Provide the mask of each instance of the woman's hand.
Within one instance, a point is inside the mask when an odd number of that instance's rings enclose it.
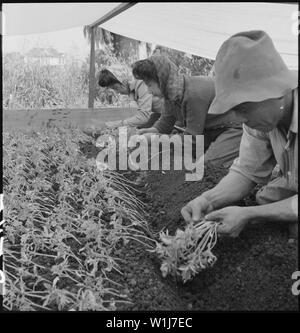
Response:
[[[143,128],[138,130],[137,133],[138,135],[147,134],[145,133],[157,134],[159,133],[157,129],[153,127],[149,127],[151,128]]]
[[[154,134],[159,134],[158,130],[156,128],[152,127],[151,128],[139,129],[137,132],[138,135],[143,135],[147,140],[149,143],[151,140],[151,136]]]
[[[247,207],[230,206],[219,210],[214,211],[210,213],[205,216],[205,220],[214,221],[219,222],[218,228],[217,230],[219,235],[223,236],[234,237],[238,237],[240,233],[249,221],[249,216]]]

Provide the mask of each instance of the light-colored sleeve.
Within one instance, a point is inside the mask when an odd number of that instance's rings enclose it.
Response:
[[[142,81],[138,81],[138,82],[135,88],[136,101],[137,105],[137,111],[136,115],[125,120],[123,121],[124,125],[131,126],[141,126],[145,125],[148,121],[150,117],[152,110],[152,94],[149,93],[146,84]]]
[[[273,170],[276,164],[276,162],[268,134],[257,130],[252,129],[245,125],[243,125],[243,133],[240,145],[239,153],[239,157],[234,161],[230,169],[230,172],[237,172],[254,182],[262,185],[267,184],[271,176]]]

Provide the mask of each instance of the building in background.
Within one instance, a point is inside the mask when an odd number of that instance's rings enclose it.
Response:
[[[55,66],[64,65],[65,63],[65,54],[59,52],[55,49],[51,47],[45,48],[36,47],[34,48],[33,48],[25,54],[24,59],[25,63],[37,63],[41,66],[49,65],[51,66]]]

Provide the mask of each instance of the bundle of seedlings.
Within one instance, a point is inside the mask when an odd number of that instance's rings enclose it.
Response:
[[[122,286],[109,278],[110,271],[119,271],[118,258],[114,257],[115,250],[132,240],[144,243],[146,239],[143,230],[145,223],[143,219],[142,204],[126,189],[121,176],[111,171],[101,172],[96,166],[95,160],[88,160],[80,151],[78,142],[89,141],[90,137],[84,135],[80,130],[71,128],[67,129],[53,128],[37,132],[23,132],[4,133],[4,217],[5,221],[4,264],[6,279],[6,293],[4,299],[4,307],[9,310],[116,310],[119,304],[131,301],[121,292]]]
[[[159,235],[160,241],[156,243],[156,248],[150,251],[157,254],[162,261],[161,270],[163,277],[165,277],[169,274],[172,276],[181,278],[184,283],[191,279],[202,270],[213,266],[217,259],[212,250],[217,241],[217,222],[203,220],[195,224],[191,223],[186,226],[184,230],[178,229],[177,230],[174,236],[169,235],[168,230],[166,232],[161,231]]]

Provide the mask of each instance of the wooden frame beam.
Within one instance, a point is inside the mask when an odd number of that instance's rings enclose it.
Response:
[[[95,27],[104,23],[110,19],[118,15],[124,11],[137,4],[137,2],[134,2],[130,3],[122,3],[110,11],[102,17],[93,23],[88,26],[92,27]]]

